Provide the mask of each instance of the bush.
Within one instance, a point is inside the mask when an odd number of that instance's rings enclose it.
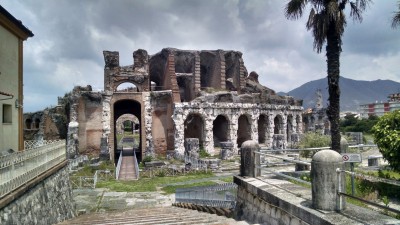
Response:
[[[147,156],[145,156],[142,161],[143,163],[147,162],[151,162],[153,159],[153,157],[149,155]]]
[[[329,147],[331,143],[331,137],[327,135],[323,135],[319,133],[311,132],[306,132],[302,137],[299,143],[299,149],[308,148],[325,147]],[[312,157],[312,155],[317,151],[303,151],[300,153],[302,157]]]
[[[388,113],[381,117],[374,127],[372,128],[375,143],[378,145],[379,149],[383,156],[389,163],[392,168],[397,171],[400,171],[400,110],[396,110],[396,111]]]

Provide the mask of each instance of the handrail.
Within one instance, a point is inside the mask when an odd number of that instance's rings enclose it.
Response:
[[[342,179],[340,175],[342,173],[354,174],[354,172],[343,170],[339,168],[337,168],[336,171],[338,175],[338,185],[339,189],[337,193],[338,197],[339,195],[337,202],[337,208],[340,212],[342,210],[341,208],[342,196],[343,196],[355,199],[364,203],[386,210],[399,214],[400,214],[400,210],[399,210],[382,205],[378,204],[379,203],[372,202],[362,198],[357,197],[353,195],[348,194],[344,192],[343,193],[341,189],[342,185]]]
[[[41,146],[30,150],[13,153],[0,158],[0,198],[1,198],[21,186],[60,163],[66,160],[66,147],[65,140],[58,140],[46,145]]]
[[[221,184],[209,186],[196,187],[186,188],[180,188],[176,189],[175,198],[175,203],[190,203],[198,205],[211,206],[215,207],[230,208],[234,208],[236,204],[236,199],[237,185],[233,183],[227,183],[225,184]]]
[[[119,156],[117,165],[116,170],[116,175],[115,179],[118,180],[119,178],[120,168],[121,170],[122,159],[123,147],[122,149]]]
[[[137,159],[136,154],[135,148],[134,150],[133,148],[134,156],[134,162],[135,160],[134,164],[135,172],[136,179],[139,179],[139,168]]]

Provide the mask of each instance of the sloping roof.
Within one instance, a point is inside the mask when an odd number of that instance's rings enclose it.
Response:
[[[34,35],[31,30],[24,26],[21,21],[17,19],[13,16],[5,9],[0,5],[0,24],[11,31],[12,32],[20,38],[24,39],[25,40],[29,37],[33,37]],[[9,21],[9,23],[6,22]]]
[[[0,91],[0,95],[8,96],[13,97],[13,95],[5,92]]]

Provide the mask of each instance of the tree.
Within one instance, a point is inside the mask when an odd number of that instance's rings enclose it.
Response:
[[[381,117],[377,123],[372,129],[375,143],[378,145],[379,149],[383,156],[389,163],[394,170],[400,171],[400,110],[388,113]]]
[[[346,0],[290,0],[285,8],[285,16],[289,19],[297,19],[301,17],[307,5],[311,5],[311,8],[306,26],[307,30],[311,30],[314,40],[313,46],[317,53],[321,52],[322,48],[326,42],[327,71],[329,99],[329,105],[327,109],[327,115],[331,124],[331,148],[340,152],[340,139],[341,139],[339,127],[340,111],[340,90],[339,86],[340,68],[340,54],[342,50],[342,36],[346,25],[345,8],[348,4],[350,7],[350,17],[352,17],[354,21],[362,22],[362,13],[371,1],[372,0],[358,0],[354,1]]]
[[[400,25],[400,2],[399,0],[398,6],[398,10],[399,11],[395,12],[395,14],[392,19],[392,27],[393,29],[399,27]]]

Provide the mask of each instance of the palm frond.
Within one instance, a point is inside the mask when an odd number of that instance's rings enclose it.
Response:
[[[395,14],[393,18],[392,19],[392,23],[391,25],[393,29],[399,27],[400,25],[400,0],[398,4],[399,9],[396,13],[395,11]]]
[[[297,19],[299,18],[303,15],[303,11],[307,3],[307,0],[292,0],[286,5],[285,10],[285,14],[286,18],[291,19]]]
[[[355,21],[362,22],[362,14],[366,9],[372,1],[373,0],[356,0],[358,1],[353,2],[355,1],[348,2],[350,3],[350,15],[353,19]]]

